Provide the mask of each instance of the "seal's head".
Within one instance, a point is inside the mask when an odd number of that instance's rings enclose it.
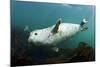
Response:
[[[39,44],[43,43],[41,44],[45,44],[45,43],[48,39],[48,37],[50,33],[50,28],[45,28],[47,29],[41,29],[30,32],[30,34],[28,40],[29,43]]]
[[[41,32],[41,30],[38,30],[30,32],[30,34],[28,40],[29,43],[34,43],[38,41],[39,41],[40,36]]]

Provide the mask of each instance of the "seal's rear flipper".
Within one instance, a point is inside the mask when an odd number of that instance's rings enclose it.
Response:
[[[86,25],[88,21],[84,18],[81,22],[80,24],[81,30],[82,31],[84,31],[88,29],[88,27]]]
[[[84,26],[88,21],[87,22],[85,18],[81,21],[80,26]]]
[[[54,34],[58,32],[59,26],[60,25],[62,21],[60,17],[57,21],[56,25],[54,27],[51,32]]]

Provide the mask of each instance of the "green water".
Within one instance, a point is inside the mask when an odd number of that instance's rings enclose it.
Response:
[[[32,30],[44,28],[51,26],[55,24],[58,18],[62,18],[63,22],[68,23],[76,23],[80,24],[83,18],[86,18],[88,21],[88,30],[87,30],[83,32],[81,32],[77,35],[76,35],[72,38],[68,40],[63,41],[57,45],[60,47],[68,48],[77,47],[79,43],[80,42],[84,42],[88,43],[88,45],[93,47],[94,49],[95,45],[95,6],[91,5],[76,5],[72,4],[58,3],[60,4],[52,3],[48,3],[32,2],[20,2],[12,1],[11,4],[11,31],[13,32],[20,37],[25,41],[27,41],[28,35],[26,35],[30,33],[25,34],[27,33],[24,30],[25,26],[28,26],[33,29]]]

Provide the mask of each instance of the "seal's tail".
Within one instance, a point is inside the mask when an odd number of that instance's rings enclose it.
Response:
[[[88,21],[84,18],[81,22],[80,24],[81,30],[82,31],[84,31],[88,29],[87,25]]]

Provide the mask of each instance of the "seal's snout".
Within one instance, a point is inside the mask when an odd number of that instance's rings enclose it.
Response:
[[[28,37],[28,43],[32,42],[31,41],[30,37],[29,39]]]
[[[28,39],[28,43],[31,45],[33,45],[34,44],[32,40],[33,39],[29,37]]]
[[[28,43],[32,43],[32,38],[30,36],[28,39]]]

